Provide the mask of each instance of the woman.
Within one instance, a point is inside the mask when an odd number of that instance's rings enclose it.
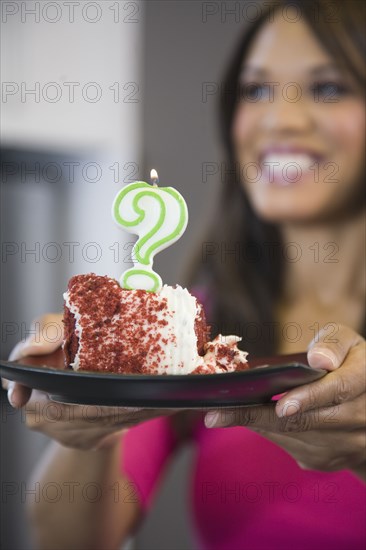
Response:
[[[46,395],[9,383],[10,402],[26,408],[28,425],[55,438],[33,478],[44,488],[51,482],[71,488],[52,506],[44,497],[30,509],[41,548],[115,548],[134,531],[149,508],[166,462],[186,439],[198,445],[192,480],[192,505],[198,545],[209,549],[345,548],[363,548],[366,542],[364,525],[365,505],[365,343],[362,336],[365,298],[363,253],[364,203],[361,191],[365,127],[361,48],[357,38],[362,35],[362,3],[358,2],[299,2],[300,12],[280,1],[252,26],[236,53],[223,89],[221,110],[229,160],[237,168],[237,177],[230,176],[222,195],[220,231],[209,236],[210,243],[239,244],[239,255],[222,255],[219,246],[203,261],[194,280],[205,284],[206,302],[215,328],[244,334],[244,347],[253,354],[290,353],[308,348],[308,360],[313,367],[326,369],[330,373],[318,382],[292,390],[272,405],[210,412],[205,416],[194,412],[128,411],[104,408],[97,420],[88,423],[85,407],[56,405],[57,422],[39,414],[40,404],[48,405]],[[53,347],[46,343],[19,345],[12,354],[12,359],[31,353],[48,353]],[[94,483],[100,490],[99,499],[86,498],[82,489]],[[141,424],[121,434],[121,428],[137,423]],[[46,323],[61,317],[43,318]],[[226,426],[232,429],[206,429]]]

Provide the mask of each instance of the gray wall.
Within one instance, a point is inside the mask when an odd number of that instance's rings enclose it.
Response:
[[[121,180],[127,175],[126,162],[139,166],[141,100],[133,104],[122,100],[140,84],[143,3],[134,18],[137,23],[125,21],[132,10],[124,11],[121,1],[118,22],[110,8],[116,2],[102,1],[94,3],[102,14],[99,20],[91,23],[96,14],[95,7],[83,12],[90,2],[81,0],[77,4],[72,18],[65,2],[25,2],[2,2],[0,63],[2,82],[35,90],[37,82],[42,91],[37,98],[28,94],[24,100],[19,92],[1,101],[1,132],[2,160],[13,165],[17,175],[1,178],[1,228],[2,244],[11,243],[31,249],[38,245],[40,250],[38,257],[29,255],[23,260],[20,252],[8,257],[1,265],[1,328],[11,330],[13,334],[1,334],[1,358],[5,359],[13,345],[24,336],[23,326],[29,330],[31,320],[44,312],[60,311],[62,307],[62,294],[71,275],[89,271],[119,277],[125,266],[116,261],[109,247],[117,242],[122,246],[127,239],[111,219],[110,210],[113,199],[123,182],[115,181],[110,166],[119,164]],[[31,550],[32,543],[25,517],[25,499],[20,487],[29,488],[29,475],[48,441],[46,437],[26,429],[23,414],[12,409],[7,403],[5,392],[1,392],[1,519],[0,546],[6,550]],[[43,181],[43,168],[49,161],[65,171],[60,181]],[[94,102],[87,101],[81,90],[94,81],[102,92],[101,100]],[[103,252],[99,262],[90,261],[83,252],[84,246],[97,242]],[[50,242],[56,242],[63,253],[57,262],[49,262],[43,253]],[[58,101],[47,101],[46,86],[54,82],[62,92]],[[100,175],[94,183],[82,170],[90,162],[98,164]],[[65,82],[78,84],[74,100],[69,99]],[[21,178],[26,159],[37,175]],[[74,260],[70,262],[66,243],[78,243]],[[79,162],[73,177],[66,174],[68,161]],[[108,87],[117,82],[121,99],[116,101]],[[57,16],[56,7],[61,18],[53,23],[48,21]]]
[[[69,187],[62,181],[55,187],[41,179],[36,183],[32,177],[26,178],[22,183],[20,173],[1,182],[1,230],[3,253],[6,249],[10,254],[2,257],[1,276],[1,358],[5,359],[16,342],[24,338],[30,327],[32,319],[46,311],[59,311],[62,307],[62,296],[59,289],[65,287],[67,267],[64,259],[54,263],[46,261],[42,254],[46,249],[47,243],[55,242],[59,243],[66,240],[64,217],[69,198]],[[31,471],[48,442],[48,438],[38,433],[27,431],[24,412],[16,411],[8,404],[5,392],[1,392],[1,428],[0,435],[1,457],[0,468],[1,490],[1,547],[5,550],[26,550],[30,549],[29,534],[26,524],[24,502],[33,497],[25,495],[25,490],[32,488],[26,482]],[[61,158],[29,154],[21,156],[25,167],[34,168],[36,159],[44,165],[51,160],[60,162]],[[7,166],[19,166],[20,160],[18,155],[10,151],[6,152],[2,151],[2,161]],[[25,254],[26,250],[36,252],[33,254]]]
[[[144,161],[146,174],[151,166],[159,170],[161,185],[172,185],[178,188],[186,198],[188,204],[190,219],[186,234],[171,248],[157,256],[156,265],[164,275],[167,282],[174,283],[180,280],[190,254],[199,243],[203,230],[211,216],[220,184],[219,177],[208,177],[205,183],[202,177],[203,164],[209,162],[220,162],[220,141],[218,137],[216,116],[218,93],[205,96],[206,87],[213,89],[218,85],[227,60],[245,25],[243,17],[231,16],[221,9],[221,4],[226,4],[228,9],[236,4],[244,6],[245,2],[204,2],[193,0],[148,0],[145,4],[145,49],[143,58],[145,63],[144,77],[143,128]],[[210,16],[206,12],[211,4],[218,12]]]

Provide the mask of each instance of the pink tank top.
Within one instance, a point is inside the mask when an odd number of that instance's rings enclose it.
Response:
[[[191,510],[193,533],[199,548],[210,550],[317,550],[364,550],[366,546],[366,485],[349,471],[343,471],[328,473],[301,469],[289,454],[262,436],[243,427],[206,429],[202,414],[194,428],[193,437],[196,453],[191,479]],[[132,428],[124,435],[124,449],[121,467],[122,472],[134,484],[143,512],[149,509],[165,468],[178,445],[169,417],[159,417]]]

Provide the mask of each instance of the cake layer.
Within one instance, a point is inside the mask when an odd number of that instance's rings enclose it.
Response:
[[[159,293],[154,293],[143,290],[124,290],[114,278],[92,274],[74,276],[69,282],[68,290],[64,295],[65,303],[64,314],[65,338],[63,346],[66,364],[76,370],[111,372],[125,374],[183,374],[225,372],[247,368],[246,353],[237,350],[237,342],[241,339],[235,336],[225,337],[219,336],[212,342],[208,341],[208,329],[202,305],[185,289],[179,286],[173,288],[165,284]]]
[[[188,291],[179,287],[173,288],[165,285],[159,293],[153,293],[142,290],[130,290],[122,289],[117,281],[111,278],[89,274],[75,276],[70,280],[65,298],[65,338],[64,349],[66,362],[75,369],[129,373],[181,373],[192,372],[196,367],[197,359],[208,339],[208,331],[202,307]]]

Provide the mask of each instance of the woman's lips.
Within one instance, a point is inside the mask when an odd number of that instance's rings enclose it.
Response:
[[[311,180],[316,181],[316,175],[319,169],[319,162],[321,158],[319,155],[307,152],[296,151],[292,152],[286,151],[271,151],[260,156],[261,181],[267,184],[271,184],[283,186],[287,186]]]

